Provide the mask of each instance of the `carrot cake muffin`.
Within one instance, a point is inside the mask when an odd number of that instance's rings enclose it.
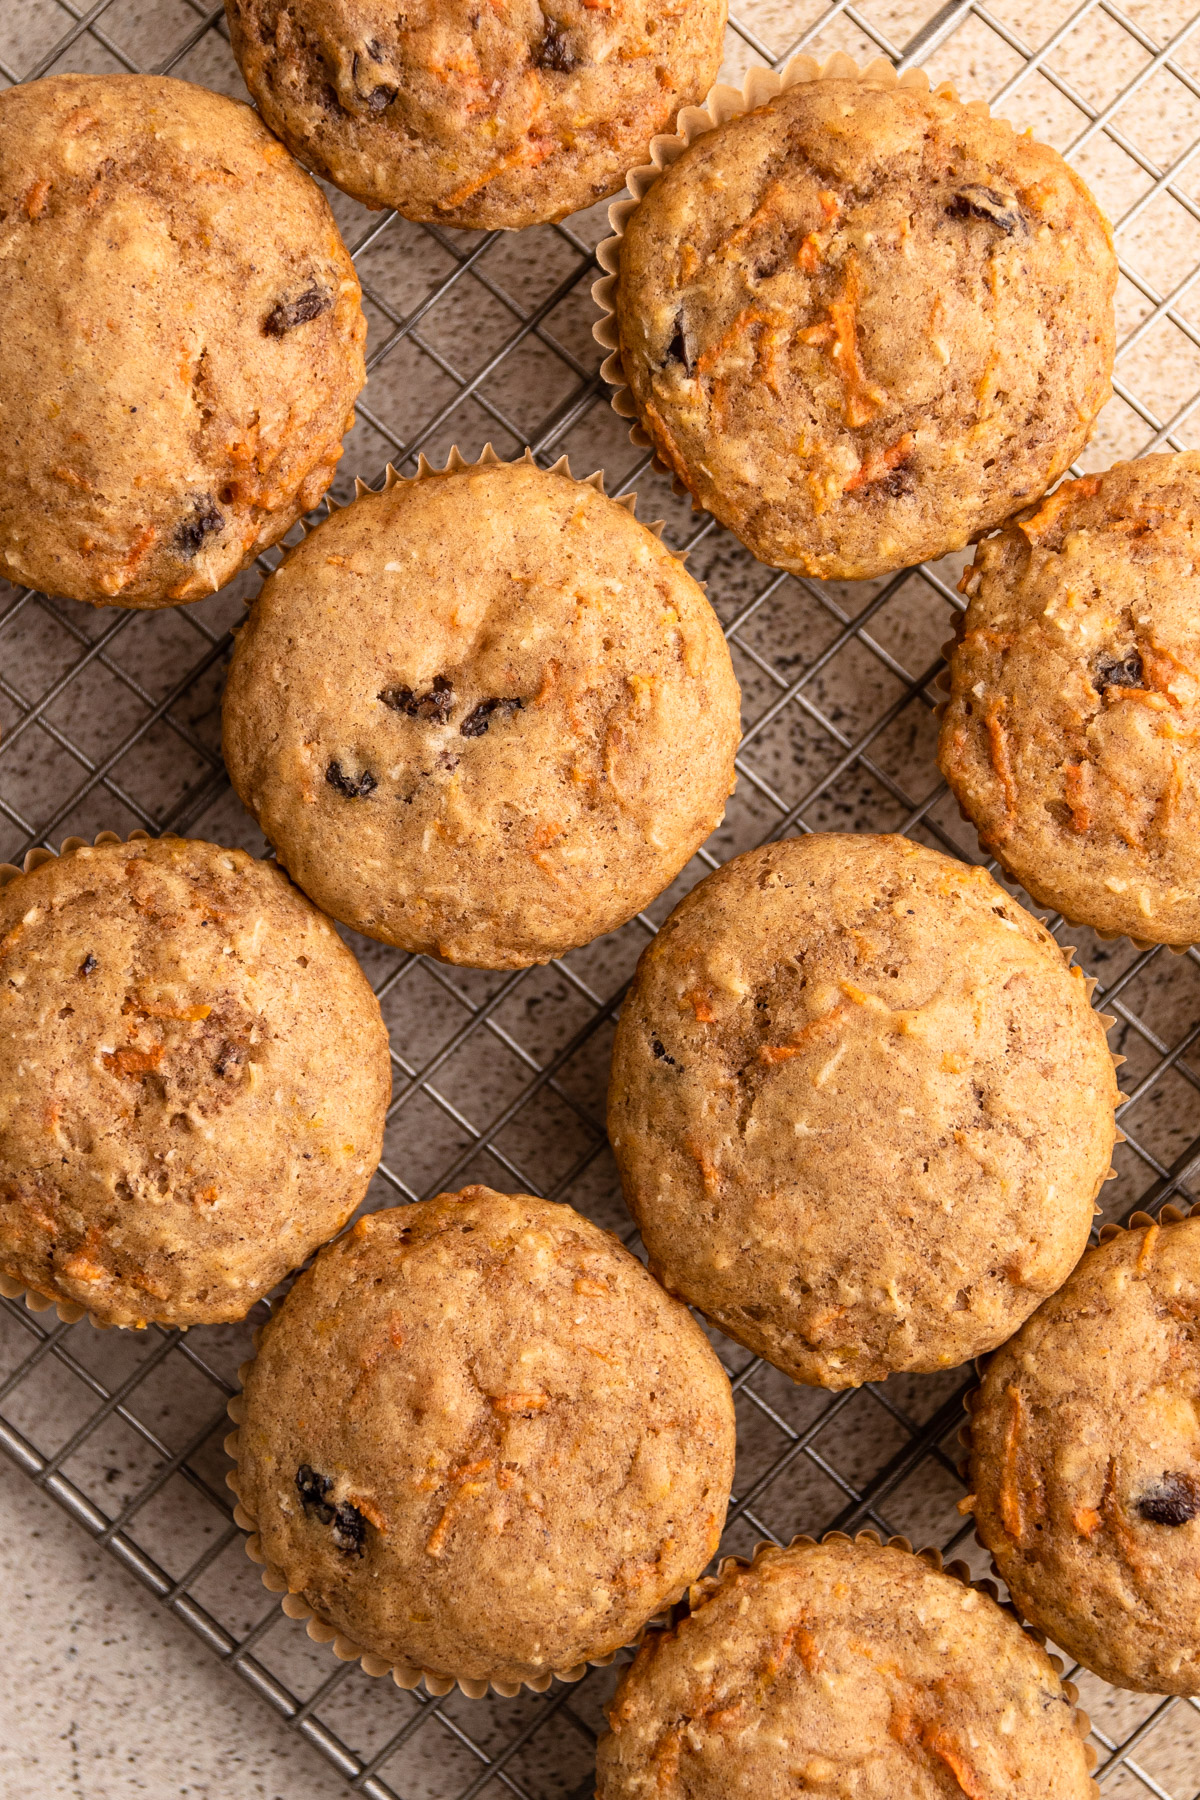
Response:
[[[306,164],[370,206],[392,206],[411,219],[484,229],[520,227],[562,217],[617,191],[656,133],[668,130],[679,107],[701,100],[716,77],[723,54],[726,0],[551,0],[487,6],[472,0],[433,0],[405,13],[381,0],[225,0],[233,47],[246,82],[267,122]]]
[[[0,1273],[117,1326],[235,1320],[344,1223],[362,1199],[379,1157],[391,1078],[387,1039],[377,1002],[355,959],[326,920],[274,865],[205,842],[167,838],[79,847],[0,886]]]
[[[216,591],[317,503],[332,479],[365,372],[359,285],[324,196],[248,107],[181,81],[152,76],[61,74],[0,92],[0,577],[80,600],[141,608],[169,605]]]
[[[735,1416],[729,1382],[701,1330],[617,1240],[565,1205],[476,1187],[365,1217],[302,1276],[265,1332],[246,1378],[234,1484],[268,1561],[323,1619],[359,1646],[404,1669],[499,1682],[533,1681],[613,1652],[700,1573],[719,1542],[732,1478]]]
[[[1187,452],[1118,465],[1103,475],[1065,483],[1037,510],[981,544],[960,585],[970,602],[950,659],[951,698],[937,747],[940,767],[983,844],[1038,902],[1105,933],[1182,946],[1200,938],[1200,455]]]
[[[1068,1281],[992,1360],[972,1405],[970,1477],[977,1530],[1021,1612],[1074,1658],[1117,1686],[1159,1693],[1200,1696],[1200,1217],[1158,1226],[1143,1217],[1141,1228],[1115,1234],[1085,1256]]]
[[[727,863],[690,892],[643,954],[615,1036],[608,1125],[626,1196],[658,1276],[731,1336],[801,1381],[836,1388],[957,1364],[1002,1342],[1066,1277],[1083,1250],[1114,1142],[1115,1073],[1101,1022],[1053,938],[986,873],[897,837],[825,835],[770,844]]]
[[[866,577],[956,550],[1043,493],[1079,453],[1111,388],[1116,267],[1109,228],[1084,184],[1055,151],[951,97],[831,77],[786,89],[774,100],[702,134],[652,186],[624,227],[616,300],[621,362],[639,417],[660,455],[699,501],[766,563],[818,578]]]
[[[328,913],[373,937],[457,963],[504,969],[543,961],[621,925],[667,886],[723,817],[739,732],[739,693],[718,621],[696,582],[648,529],[599,489],[530,462],[465,467],[368,493],[321,525],[266,583],[235,646],[225,701],[224,750],[233,783],[296,880]]]
[[[822,1545],[801,1539],[786,1550],[765,1550],[749,1568],[732,1565],[694,1590],[691,1614],[671,1631],[651,1634],[625,1676],[608,1711],[610,1731],[599,1744],[597,1800],[791,1800],[800,1795],[877,1800],[1082,1800],[1096,1793],[1080,1731],[1086,1728],[1045,1651],[990,1597],[898,1545],[883,1547],[866,1534],[855,1541],[833,1534]]]

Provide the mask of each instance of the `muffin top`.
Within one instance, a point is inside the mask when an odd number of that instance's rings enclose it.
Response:
[[[331,481],[364,372],[360,288],[324,197],[248,107],[184,82],[154,76],[61,74],[0,92],[0,519],[0,575],[76,599],[144,608],[193,599],[216,590],[317,502]]]
[[[732,1477],[735,1415],[728,1380],[700,1329],[613,1237],[564,1205],[474,1188],[365,1217],[296,1283],[247,1373],[236,1482],[267,1558],[323,1618],[364,1648],[403,1666],[458,1677],[520,1683],[614,1651],[700,1573],[719,1543]]]
[[[1115,1070],[1079,969],[1069,969],[1052,937],[986,874],[899,837],[825,835],[770,844],[728,863],[693,889],[643,954],[615,1036],[608,1128],[627,1197],[660,1278],[728,1333],[799,1380],[836,1388],[959,1363],[1002,1342],[1067,1275],[1083,1249],[1114,1141]]]
[[[546,0],[506,0],[506,5],[481,6],[474,0],[425,0],[400,12],[387,0],[226,0],[232,44],[248,86],[269,125],[312,167],[370,206],[394,206],[408,218],[490,230],[553,220],[617,191],[655,133],[668,129],[679,106],[702,99],[720,69],[726,13],[725,0]]]
[[[800,1539],[787,1550],[765,1550],[750,1568],[729,1568],[718,1581],[701,1583],[691,1614],[672,1631],[650,1635],[622,1682],[609,1711],[610,1732],[599,1745],[597,1800],[790,1800],[808,1794],[864,1800],[1083,1800],[1094,1793],[1073,1708],[1047,1655],[994,1600],[904,1549],[834,1535],[820,1545]]]
[[[977,1529],[1021,1612],[1074,1658],[1118,1686],[1161,1693],[1200,1695],[1200,1217],[1120,1233],[1086,1254],[1068,1281],[992,1360],[972,1404],[970,1473]]]
[[[790,88],[769,103],[706,132],[655,182],[626,225],[616,294],[621,360],[641,420],[662,457],[702,504],[768,564],[819,577],[865,577],[952,551],[1042,493],[1080,451],[1110,390],[1116,265],[1108,227],[1086,188],[1056,152],[940,92],[831,77]]]
[[[118,1325],[235,1320],[344,1222],[361,1200],[379,1157],[390,1079],[387,1036],[374,995],[354,958],[326,919],[272,865],[208,843],[169,837],[78,848],[0,886],[0,1271],[53,1298],[81,1305],[99,1320]]]
[[[937,750],[942,771],[986,847],[1039,902],[1106,933],[1183,946],[1200,937],[1200,565],[1200,453],[1187,452],[1118,465],[1101,476],[1065,483],[1035,512],[980,545],[961,585],[971,601],[950,659],[951,695]]]
[[[376,938],[458,963],[505,969],[543,961],[623,923],[667,886],[723,816],[738,735],[739,694],[720,627],[700,588],[651,532],[594,487],[529,463],[463,468],[369,493],[319,527],[266,583],[236,644],[225,701],[224,750],[234,784],[299,884],[332,915]]]

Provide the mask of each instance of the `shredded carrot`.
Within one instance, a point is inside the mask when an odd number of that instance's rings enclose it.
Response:
[[[151,548],[158,535],[154,527],[147,525],[143,529],[127,553],[122,564],[126,581],[132,576]]]
[[[788,1060],[804,1052],[814,1043],[827,1036],[849,1016],[847,1007],[839,1005],[823,1016],[810,1022],[793,1035],[787,1044],[775,1046],[763,1045],[758,1052],[759,1059],[769,1065]]]
[[[988,1792],[958,1746],[945,1730],[940,1727],[924,1725],[920,1734],[922,1744],[947,1767],[967,1800],[989,1800]]]
[[[683,994],[681,1004],[686,1003],[691,1006],[697,1021],[705,1024],[714,1022],[716,1016],[712,1009],[712,989],[697,987]]]
[[[1003,715],[1007,707],[1007,701],[1002,697],[993,701],[985,716],[985,724],[988,735],[990,758],[994,770],[1000,781],[1005,794],[1006,810],[1011,819],[1015,814],[1017,799],[1016,787],[1009,755],[1007,736],[1003,721]]]
[[[355,1493],[347,1494],[347,1502],[372,1523],[381,1534],[387,1535],[390,1526],[386,1518],[368,1497]]]
[[[518,167],[537,167],[549,156],[553,148],[552,139],[544,138],[526,142],[478,176],[465,183],[450,194],[435,203],[435,211],[444,212],[456,208],[509,170]]]
[[[24,202],[24,210],[28,219],[32,222],[39,218],[45,210],[52,184],[48,178],[42,178],[35,182],[26,194]]]
[[[574,1291],[581,1295],[597,1297],[609,1297],[610,1289],[603,1281],[580,1275],[573,1284]]]
[[[96,491],[94,486],[89,480],[68,467],[59,465],[52,468],[50,472],[56,478],[83,491],[91,493]]]
[[[775,311],[759,306],[750,306],[743,309],[717,342],[699,355],[695,363],[695,371],[698,376],[707,375],[738,342],[749,331],[756,325],[774,323],[776,316]]]
[[[684,485],[690,487],[687,466],[682,452],[670,429],[652,401],[647,399],[644,403],[644,414],[643,421],[658,451]]]
[[[123,1003],[122,1014],[136,1014],[140,1016],[189,1022],[201,1022],[212,1014],[212,1006],[206,1005],[180,1008],[130,997]]]
[[[870,452],[845,484],[843,491],[848,493],[878,481],[906,462],[912,451],[915,441],[913,434],[906,432],[892,445],[880,452]]]
[[[1093,497],[1098,490],[1099,482],[1097,478],[1088,477],[1062,484],[1029,519],[1020,523],[1019,529],[1031,540],[1044,534],[1064,510],[1077,499]]]
[[[652,1761],[655,1771],[655,1784],[658,1791],[663,1793],[675,1784],[678,1775],[682,1741],[681,1729],[676,1726],[666,1732],[654,1754]]]
[[[1005,1529],[1018,1545],[1022,1544],[1025,1523],[1019,1479],[1020,1436],[1023,1424],[1024,1402],[1020,1392],[1011,1385],[1005,1390],[1010,1409],[1004,1436],[1004,1448],[1000,1492],[1000,1508],[1002,1521]]]
[[[847,427],[856,428],[869,422],[884,404],[886,396],[882,390],[869,384],[864,373],[858,351],[857,316],[860,297],[860,284],[857,258],[852,254],[846,258],[844,284],[841,298],[830,303],[827,321],[800,331],[799,336],[803,342],[827,350],[843,385],[843,416]]]
[[[161,1062],[164,1051],[164,1045],[156,1045],[152,1049],[144,1051],[128,1048],[113,1052],[102,1053],[102,1061],[105,1067],[114,1073],[139,1076],[157,1069]]]
[[[1136,1272],[1142,1274],[1148,1269],[1153,1258],[1158,1238],[1160,1234],[1160,1225],[1152,1224],[1146,1229],[1136,1262]]]
[[[1077,1506],[1072,1509],[1071,1517],[1072,1523],[1078,1533],[1089,1539],[1099,1530],[1102,1523],[1101,1513],[1094,1508],[1086,1506]]]
[[[1145,688],[1110,685],[1105,690],[1104,696],[1107,703],[1136,702],[1158,712],[1170,712],[1177,703],[1160,692],[1153,692]]]
[[[786,187],[781,181],[775,180],[769,184],[758,207],[722,244],[722,254],[726,255],[738,248],[751,236],[764,225],[778,218],[779,201],[786,195]]]
[[[522,1393],[499,1394],[490,1398],[490,1404],[494,1411],[502,1415],[519,1414],[543,1411],[549,1404],[549,1398],[546,1394],[532,1392]]]
[[[1074,832],[1081,835],[1087,833],[1091,825],[1091,814],[1086,795],[1087,769],[1083,764],[1066,764],[1064,771],[1066,802],[1071,814],[1071,827]]]
[[[807,274],[817,274],[823,259],[823,245],[818,234],[814,232],[808,234],[802,242],[796,254],[796,262],[801,271]]]
[[[719,1172],[715,1164],[711,1161],[703,1147],[699,1146],[689,1139],[684,1147],[696,1162],[700,1170],[705,1193],[711,1196],[717,1192],[720,1182]]]

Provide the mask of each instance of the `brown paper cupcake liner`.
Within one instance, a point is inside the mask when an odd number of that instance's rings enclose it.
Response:
[[[974,1579],[966,1562],[959,1558],[946,1563],[939,1548],[930,1545],[917,1552],[908,1537],[897,1535],[884,1539],[875,1530],[868,1528],[851,1535],[837,1530],[827,1531],[819,1539],[807,1534],[797,1534],[786,1546],[760,1541],[749,1557],[731,1556],[722,1559],[715,1573],[692,1584],[688,1592],[688,1609],[694,1610],[714,1593],[732,1573],[775,1558],[796,1547],[833,1543],[867,1542],[875,1546],[895,1549],[916,1557],[934,1570],[947,1574],[964,1586],[985,1595],[1013,1617],[1027,1636],[1044,1649],[1047,1635],[1024,1621],[1011,1601],[1000,1601],[997,1582],[990,1579]],[[1078,1707],[1078,1690],[1073,1682],[1062,1680],[1066,1664],[1058,1654],[1046,1652],[1071,1706],[1078,1735],[1086,1741],[1091,1731],[1090,1718]],[[1090,1770],[1095,1766],[1097,1755],[1095,1748],[1085,1743],[1085,1756]],[[1098,1784],[1093,1783],[1094,1792],[1099,1794]]]
[[[856,79],[885,89],[904,88],[924,93],[932,91],[926,71],[913,67],[900,74],[887,58],[875,58],[860,68],[850,56],[839,50],[823,63],[806,54],[795,56],[781,72],[759,64],[748,69],[740,89],[720,82],[710,90],[702,106],[684,107],[677,116],[675,132],[654,137],[649,146],[650,161],[631,170],[626,177],[627,195],[609,205],[609,222],[614,235],[600,242],[595,255],[605,274],[592,285],[592,297],[603,315],[593,326],[593,337],[608,353],[600,372],[612,388],[611,405],[620,418],[631,420],[630,441],[637,449],[654,449],[653,442],[640,423],[622,366],[616,316],[616,298],[621,243],[628,221],[652,186],[697,138],[729,120],[759,108],[790,88],[825,79]],[[944,82],[932,92],[957,103],[958,96],[952,85]],[[966,103],[966,111],[987,117],[990,109],[983,100]],[[655,452],[652,466],[663,475],[675,474]],[[675,475],[672,488],[679,498],[690,492]],[[692,495],[693,511],[705,510]]]
[[[289,1618],[306,1621],[307,1636],[317,1644],[328,1644],[339,1661],[358,1661],[366,1674],[375,1677],[390,1676],[398,1687],[411,1691],[424,1681],[427,1691],[436,1698],[448,1694],[456,1685],[467,1698],[482,1699],[491,1691],[505,1698],[516,1698],[524,1688],[544,1694],[555,1680],[568,1685],[580,1681],[591,1667],[607,1667],[616,1659],[617,1649],[566,1669],[556,1669],[519,1683],[454,1675],[394,1661],[364,1648],[318,1614],[301,1593],[291,1588],[285,1573],[265,1556],[257,1529],[257,1517],[244,1505],[239,1488],[239,1470],[237,1466],[224,1477],[237,1502],[232,1513],[236,1524],[248,1534],[243,1543],[248,1557],[260,1567],[263,1586],[280,1596],[280,1606]],[[227,1404],[227,1413],[238,1429],[245,1422],[245,1391],[233,1395]],[[669,1614],[670,1601],[621,1649],[637,1650],[647,1631]],[[224,1440],[224,1449],[237,1465],[241,1429],[233,1430]],[[241,1364],[237,1375],[244,1385],[253,1359]],[[252,1334],[256,1351],[261,1333],[261,1327]]]
[[[23,1280],[0,1273],[0,1296],[15,1300],[23,1298],[28,1309],[39,1313],[55,1307],[59,1320],[65,1323],[75,1323],[84,1318],[97,1330],[113,1329],[111,1322],[99,1318],[77,1303],[58,1300],[26,1284]],[[10,863],[0,863],[0,890],[23,874],[28,873],[48,862],[87,846],[89,840],[73,835],[63,840],[59,852],[43,848],[35,848],[27,852],[21,867]],[[123,838],[113,831],[102,831],[91,841],[95,846],[150,839],[150,833],[138,827]],[[119,1325],[116,1329],[138,1329]]]

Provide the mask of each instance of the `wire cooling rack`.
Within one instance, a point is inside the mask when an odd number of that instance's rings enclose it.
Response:
[[[707,868],[765,838],[817,828],[899,831],[977,861],[980,853],[935,773],[933,707],[961,558],[868,584],[812,584],[763,568],[709,520],[693,516],[631,446],[598,378],[589,291],[605,209],[514,236],[421,228],[330,194],[362,280],[370,326],[368,386],[334,492],[451,447],[572,456],[577,474],[598,466],[690,555],[726,628],[745,700],[739,788],[722,827],[669,893],[623,930],[546,968],[506,976],[444,967],[354,938],[391,1026],[395,1087],[384,1158],[368,1208],[478,1181],[567,1200],[631,1239],[602,1125],[612,1020],[639,950],[675,901]],[[102,1334],[7,1301],[0,1311],[0,1441],[10,1457],[369,1800],[474,1800],[475,1795],[584,1800],[612,1670],[510,1702],[402,1693],[313,1645],[261,1587],[232,1520],[221,1442],[251,1326]],[[923,64],[1062,148],[1101,197],[1121,249],[1117,382],[1083,467],[1156,448],[1189,448],[1200,402],[1200,34],[1200,20],[1162,0],[1125,11],[1111,0],[954,0],[929,19],[905,0],[811,8],[785,0],[745,0],[729,31],[726,76],[806,49]],[[202,603],[159,613],[103,611],[0,586],[0,861],[102,829],[182,832],[264,848],[230,791],[219,753],[219,694],[230,639],[254,575]],[[740,1456],[724,1551],[747,1553],[756,1541],[873,1524],[984,1562],[954,1507],[963,1490],[955,1472],[964,1370],[834,1395],[798,1387],[714,1333],[737,1392]],[[1127,1061],[1118,1180],[1105,1190],[1107,1218],[1200,1196],[1200,961],[1071,932]],[[12,0],[0,9],[0,78],[11,83],[58,70],[160,70],[241,95],[220,7],[184,0]],[[1105,1795],[1193,1800],[1200,1782],[1200,1706],[1119,1692],[1078,1674]]]

